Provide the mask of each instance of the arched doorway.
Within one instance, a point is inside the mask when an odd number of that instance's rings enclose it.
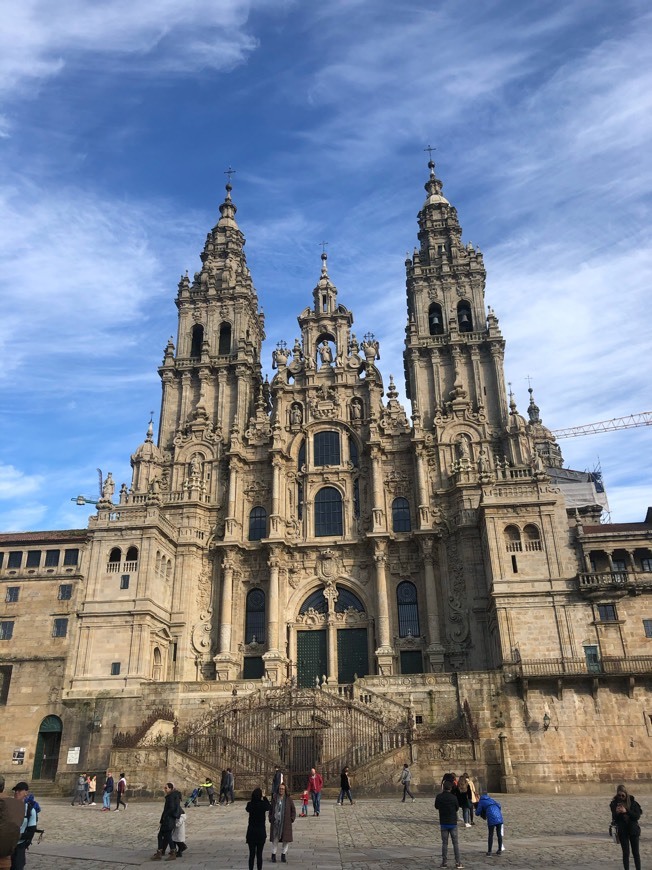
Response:
[[[359,597],[345,587],[338,584],[316,590],[304,600],[295,624],[296,674],[298,687],[315,687],[327,675],[329,682],[352,683],[357,675],[361,677],[369,674],[368,619],[364,606]]]
[[[49,715],[42,720],[39,730],[36,748],[32,779],[37,780],[54,780],[56,775],[61,741],[62,725],[61,719],[54,715]]]

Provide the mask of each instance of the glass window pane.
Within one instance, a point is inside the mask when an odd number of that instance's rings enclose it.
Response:
[[[45,567],[57,567],[59,564],[60,550],[47,550],[45,557]]]
[[[407,498],[399,497],[393,500],[392,509],[393,532],[406,532],[411,530],[411,524],[409,504]]]
[[[313,593],[305,600],[300,609],[300,614],[305,614],[308,610],[312,609],[319,613],[324,614],[328,612],[328,605],[322,590],[318,590]]]
[[[314,504],[315,522],[315,536],[341,536],[343,532],[342,498],[338,490],[332,487],[324,487],[316,495]]]
[[[339,586],[337,586],[338,597],[335,606],[335,612],[343,612],[350,609],[363,613],[365,612],[364,606],[358,597],[354,593],[347,589]]]
[[[64,555],[64,566],[75,566],[78,564],[79,554],[79,550],[75,548],[76,549],[69,549],[65,550]]]
[[[58,596],[59,600],[70,600],[72,597],[72,584],[63,584],[59,586],[59,592]]]
[[[41,551],[28,551],[27,556],[26,568],[37,568],[40,566],[41,558]]]
[[[417,593],[415,585],[407,580],[398,585],[397,590],[398,621],[399,623],[399,637],[405,637],[410,636],[419,638],[420,634]]]
[[[335,431],[326,431],[315,434],[313,443],[314,447],[314,466],[340,465],[340,443],[339,432]]]
[[[267,517],[266,510],[261,507],[256,507],[251,510],[249,520],[249,535],[248,539],[251,541],[262,540],[266,535],[266,521]]]
[[[22,555],[23,555],[21,551],[15,551],[9,553],[8,558],[8,563],[7,567],[16,569],[21,567],[22,561]]]
[[[265,612],[265,593],[260,589],[253,589],[247,594],[246,611],[245,643],[249,644],[255,642],[261,644],[265,642],[266,615]]]

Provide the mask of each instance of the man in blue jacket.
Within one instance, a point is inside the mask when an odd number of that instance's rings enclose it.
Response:
[[[29,786],[27,782],[21,780],[13,789],[15,799],[21,801],[24,813],[24,817],[21,825],[20,834],[20,838],[12,856],[11,865],[11,870],[24,870],[26,863],[26,852],[31,842],[36,830],[37,822],[36,812],[33,806],[24,802],[29,792]]]
[[[482,793],[476,809],[476,815],[486,819],[488,827],[488,847],[487,856],[492,854],[494,831],[496,831],[498,846],[496,855],[504,851],[502,836],[502,832],[503,818],[501,810],[501,805],[488,795],[485,789]]]

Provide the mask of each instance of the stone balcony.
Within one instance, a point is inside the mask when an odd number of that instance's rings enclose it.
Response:
[[[607,572],[583,572],[577,574],[577,588],[584,597],[595,598],[608,594],[612,596],[635,595],[645,591],[652,590],[652,573],[640,571],[621,571]]]
[[[591,681],[594,697],[601,683],[613,678],[624,678],[628,689],[628,693],[632,696],[637,677],[649,678],[652,674],[652,656],[639,656],[625,657],[604,657],[596,661],[589,661],[584,657],[572,657],[516,661],[502,665],[506,681],[520,683],[525,698],[531,683],[542,681],[555,681],[557,685],[557,696],[562,697],[564,684],[584,679]]]

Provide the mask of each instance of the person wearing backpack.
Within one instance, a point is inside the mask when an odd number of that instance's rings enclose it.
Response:
[[[11,870],[24,870],[26,863],[26,852],[31,843],[37,828],[37,813],[34,800],[28,801],[24,800],[29,796],[29,786],[27,782],[21,781],[12,789],[14,793],[14,798],[20,802],[23,814],[23,819],[20,830],[20,837],[13,853],[11,863]]]
[[[23,808],[10,796],[5,793],[5,777],[0,774],[0,870],[10,870],[11,866],[12,855],[20,837],[20,831],[24,818]]]

